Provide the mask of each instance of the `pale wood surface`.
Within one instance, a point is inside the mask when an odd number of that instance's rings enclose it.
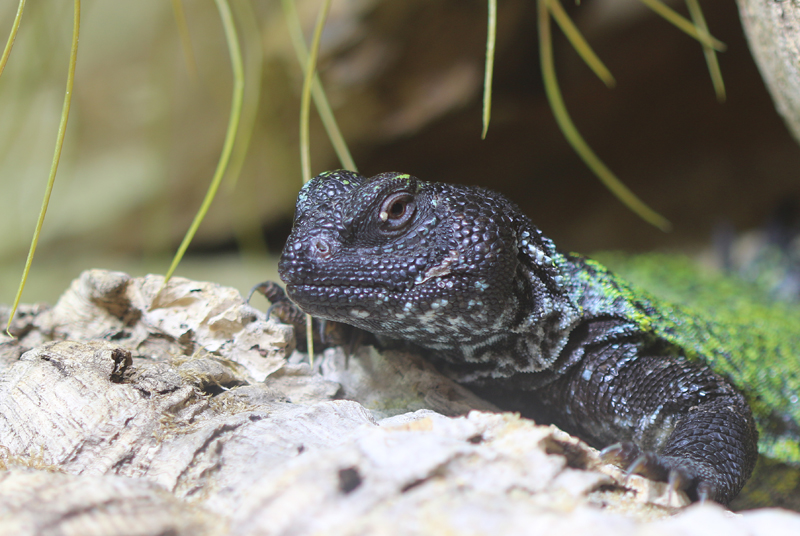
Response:
[[[496,534],[553,531],[584,534],[596,528],[621,534],[679,534],[689,529],[681,514],[662,526],[649,522],[675,511],[658,504],[682,504],[683,496],[636,476],[627,480],[619,470],[600,463],[597,452],[556,428],[538,425],[512,414],[491,412],[493,407],[447,379],[417,356],[362,347],[347,361],[340,348],[326,350],[313,371],[294,350],[290,330],[247,305],[236,292],[211,284],[175,279],[160,297],[161,277],[133,278],[115,272],[89,271],[76,281],[53,309],[29,306],[13,326],[19,338],[0,340],[0,508],[0,534],[150,535],[373,534]],[[726,518],[722,510],[706,504],[694,513],[712,525]],[[800,522],[800,515],[766,518],[782,527]],[[747,516],[733,525],[737,531],[750,527]]]

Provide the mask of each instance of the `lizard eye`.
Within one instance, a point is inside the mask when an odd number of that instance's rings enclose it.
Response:
[[[382,222],[384,222],[389,229],[394,230],[402,229],[412,218],[415,212],[416,206],[414,196],[407,192],[397,192],[388,196],[383,202],[381,206],[379,216]]]

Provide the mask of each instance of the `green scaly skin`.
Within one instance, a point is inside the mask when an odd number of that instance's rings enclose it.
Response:
[[[730,506],[736,510],[775,506],[800,511],[800,459],[797,424],[800,420],[797,395],[800,391],[800,308],[796,302],[776,299],[770,286],[765,287],[734,277],[724,276],[711,269],[701,269],[691,260],[681,256],[660,254],[631,255],[603,252],[593,256],[635,286],[637,294],[657,296],[662,315],[670,316],[666,304],[677,304],[683,315],[695,324],[700,318],[700,328],[685,330],[679,337],[698,349],[697,356],[710,355],[709,361],[716,362],[730,370],[728,374],[743,390],[753,411],[759,430],[759,459],[752,478]],[[731,356],[730,352],[716,352],[711,349],[724,347],[719,340],[714,341],[709,350],[703,350],[705,339],[697,337],[706,318],[713,318],[716,325],[724,326],[729,347],[742,349]]]
[[[766,457],[800,467],[800,320],[800,309],[795,304],[774,301],[754,287],[739,280],[699,270],[689,259],[659,254],[633,256],[602,254],[600,260],[635,286],[635,293],[649,305],[654,329],[659,335],[684,349],[689,359],[707,361],[715,371],[732,380],[745,394],[759,430],[759,452]],[[611,273],[612,279],[620,279]]]

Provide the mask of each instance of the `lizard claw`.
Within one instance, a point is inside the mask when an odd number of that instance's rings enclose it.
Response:
[[[641,454],[627,467],[626,472],[626,479],[629,479],[631,475],[636,474],[644,475],[643,473],[647,471],[648,458],[645,454]]]
[[[267,319],[271,316],[281,322],[294,327],[297,346],[300,351],[306,351],[306,328],[305,313],[293,302],[289,298],[279,284],[271,281],[256,284],[251,290],[247,298],[248,302],[256,292],[262,294],[271,304],[266,311]],[[343,345],[347,360],[354,351],[356,346],[364,341],[365,332],[338,322],[314,318],[314,332],[315,348],[326,348],[332,346]]]
[[[678,491],[685,491],[693,500],[703,502],[715,496],[716,489],[713,482],[709,480],[704,467],[694,460],[661,455],[651,451],[642,451],[638,446],[631,442],[619,442],[611,445],[603,449],[600,453],[601,460],[606,463],[611,463],[625,469],[626,479],[634,473],[656,481],[667,482],[670,495]]]
[[[643,453],[638,446],[631,442],[618,442],[603,449],[600,453],[601,460],[605,463],[610,463],[624,469],[626,477],[625,482],[634,474],[650,477],[648,468],[648,464],[651,463],[649,453]]]
[[[709,483],[705,481],[701,481],[697,486],[696,493],[698,502],[702,504],[709,500],[712,496],[714,492],[714,487]]]
[[[641,451],[633,442],[618,442],[604,448],[600,452],[600,457],[603,462],[612,464],[619,467],[628,466],[629,468],[628,472],[633,472],[632,467],[633,463],[641,456]]]

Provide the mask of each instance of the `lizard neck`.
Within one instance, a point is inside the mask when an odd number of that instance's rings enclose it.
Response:
[[[583,319],[583,311],[570,292],[573,275],[577,272],[573,259],[558,252],[551,240],[546,237],[524,217],[520,217],[516,245],[517,265],[513,285],[502,298],[504,305],[503,311],[488,330],[439,346],[428,344],[430,348],[441,350],[446,361],[461,365],[454,375],[463,383],[480,384],[521,375],[530,376],[533,372],[543,382],[551,381],[571,365],[561,359],[562,351],[567,344],[571,333]]]
[[[569,343],[578,344],[582,331],[579,327],[602,322],[604,340],[627,337],[637,332],[648,331],[651,312],[646,301],[638,298],[630,287],[597,262],[578,255],[560,253],[549,239],[523,217],[518,232],[518,264],[513,290],[507,300],[505,331],[477,341],[464,341],[458,349],[465,359],[474,363],[491,363],[492,367],[478,368],[462,376],[460,381],[481,384],[488,380],[508,379],[522,375],[529,385],[543,385],[564,374],[581,355],[564,351]],[[537,373],[534,381],[529,373]]]
[[[560,264],[562,292],[566,294],[584,321],[600,318],[615,318],[619,320],[621,328],[627,332],[633,329],[640,331],[650,331],[654,312],[653,308],[649,301],[602,265],[594,260],[576,254],[562,255],[563,260]],[[614,336],[610,332],[609,337]]]

